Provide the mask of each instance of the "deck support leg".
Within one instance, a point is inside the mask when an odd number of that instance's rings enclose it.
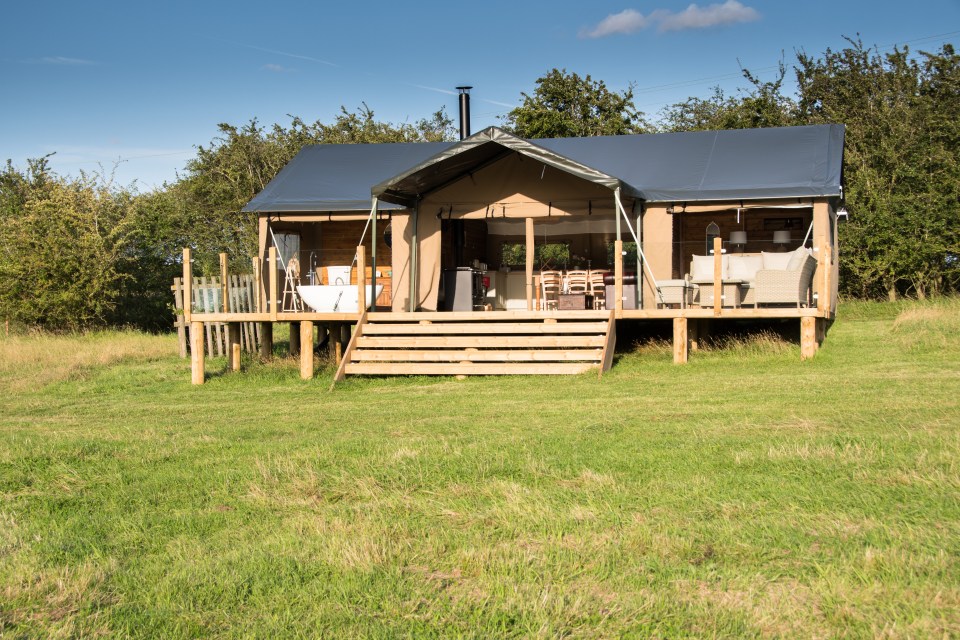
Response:
[[[300,375],[301,379],[308,380],[313,378],[314,372],[314,333],[312,321],[302,321],[299,325],[299,336],[300,342],[299,346],[300,356]]]
[[[301,322],[289,322],[289,354],[295,357],[300,354],[300,340]]]
[[[192,384],[196,385],[200,385],[204,383],[205,352],[204,335],[204,322],[191,322],[191,356]]]
[[[265,361],[272,359],[273,349],[273,326],[272,322],[260,322],[260,335],[261,339],[260,348],[260,357]]]
[[[701,320],[695,319],[688,322],[689,347],[692,352],[698,351],[699,347]]]
[[[673,358],[675,364],[685,364],[688,360],[689,343],[688,324],[687,318],[683,317],[679,317],[673,319]]]
[[[334,362],[335,366],[339,367],[342,353],[342,324],[338,322],[330,323],[330,339],[328,345],[330,352],[330,357]]]
[[[801,320],[801,333],[800,337],[801,345],[801,359],[805,360],[813,358],[817,352],[818,346],[817,338],[818,332],[817,328],[818,318],[812,317],[803,317]]]
[[[228,369],[235,372],[240,371],[241,334],[241,324],[232,322],[227,324],[228,340],[227,357],[228,355]]]

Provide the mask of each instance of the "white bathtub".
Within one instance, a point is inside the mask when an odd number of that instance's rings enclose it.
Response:
[[[354,285],[301,285],[296,288],[304,303],[317,312],[329,312],[354,313],[358,312],[358,287]],[[383,285],[378,284],[376,288],[376,295],[373,300],[368,299],[367,303],[368,309],[372,306],[375,299],[382,293]],[[367,284],[367,293],[369,298],[370,285]]]

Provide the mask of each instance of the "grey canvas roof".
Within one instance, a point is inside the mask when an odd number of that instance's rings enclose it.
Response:
[[[415,143],[368,145],[322,145],[305,147],[244,210],[249,211],[337,211],[369,209],[371,194],[389,202],[381,208],[411,205],[418,195],[423,195],[508,154],[523,153],[576,176],[610,188],[621,187],[626,195],[651,202],[690,202],[714,200],[827,197],[840,195],[844,125],[817,125],[813,126],[597,137],[524,140],[491,127],[457,143]]]
[[[306,145],[242,210],[246,212],[315,212],[371,210],[371,186],[391,177],[411,166],[455,144],[450,142],[435,143],[334,144]],[[382,202],[380,209],[399,209],[404,207]]]

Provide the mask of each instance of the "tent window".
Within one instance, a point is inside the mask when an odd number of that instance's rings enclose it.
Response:
[[[534,261],[537,269],[567,269],[571,262],[570,244],[566,242],[535,244],[535,256]],[[507,266],[524,268],[526,263],[526,243],[503,243],[501,251],[501,266]]]
[[[278,253],[281,259],[283,265],[289,264],[290,258],[299,257],[300,247],[300,233],[278,232],[274,234]]]
[[[624,265],[635,265],[638,259],[637,248],[637,243],[633,241],[623,241],[623,248],[624,254],[623,261]],[[607,267],[612,269],[615,265],[615,243],[609,242],[607,245],[606,255],[607,259]]]

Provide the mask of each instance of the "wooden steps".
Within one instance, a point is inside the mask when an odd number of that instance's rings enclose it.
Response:
[[[462,314],[369,314],[359,326],[344,355],[342,375],[551,375],[578,374],[592,369],[607,370],[611,364],[615,337],[613,315],[602,312],[590,314],[537,316],[520,316],[513,314],[484,313],[466,317]]]

